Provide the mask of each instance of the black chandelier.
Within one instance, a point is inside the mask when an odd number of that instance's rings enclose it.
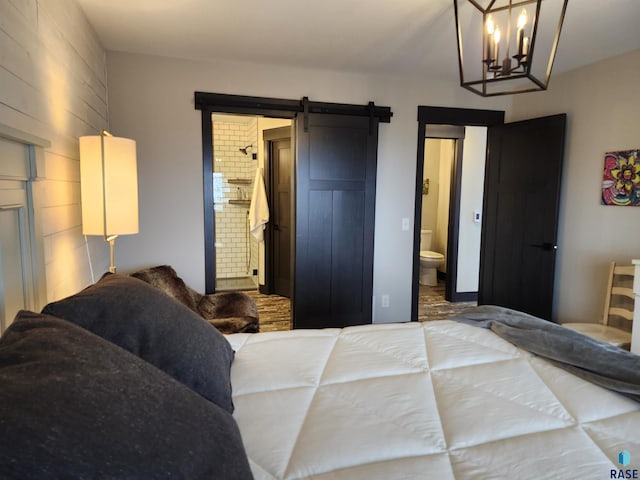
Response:
[[[547,88],[562,28],[568,0],[453,0],[456,22],[460,78],[461,86],[484,97],[519,93],[543,90]]]

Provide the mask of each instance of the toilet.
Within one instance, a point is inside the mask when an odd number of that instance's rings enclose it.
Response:
[[[421,231],[420,256],[420,276],[419,283],[422,285],[433,286],[437,286],[437,268],[444,262],[444,255],[430,250],[431,246],[432,231],[425,229]]]

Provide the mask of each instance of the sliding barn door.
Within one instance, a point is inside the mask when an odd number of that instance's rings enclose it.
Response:
[[[293,328],[312,328],[335,327],[371,323],[372,303],[374,227],[378,121],[374,118],[341,115],[310,114],[298,116],[297,123],[296,206],[295,269],[293,303]]]

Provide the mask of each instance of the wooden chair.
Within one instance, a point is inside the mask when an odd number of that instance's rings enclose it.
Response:
[[[628,350],[630,347],[635,298],[633,290],[634,272],[636,268],[632,265],[617,265],[612,261],[610,268],[607,292],[604,313],[601,323],[597,324],[591,323],[565,323],[563,326],[601,341],[615,345]]]

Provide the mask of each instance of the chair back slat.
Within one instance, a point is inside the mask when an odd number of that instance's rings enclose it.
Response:
[[[633,292],[633,284],[635,269],[633,265],[617,265],[613,261],[610,267],[610,275],[608,285],[608,291],[603,321],[604,324],[626,331],[631,332],[635,302],[635,296]]]
[[[614,270],[614,274],[617,275],[623,275],[633,277],[635,273],[635,266],[633,265],[615,265]]]
[[[611,291],[611,295],[616,296],[626,297],[633,300],[635,296],[632,288],[626,287],[622,287],[614,286]]]

